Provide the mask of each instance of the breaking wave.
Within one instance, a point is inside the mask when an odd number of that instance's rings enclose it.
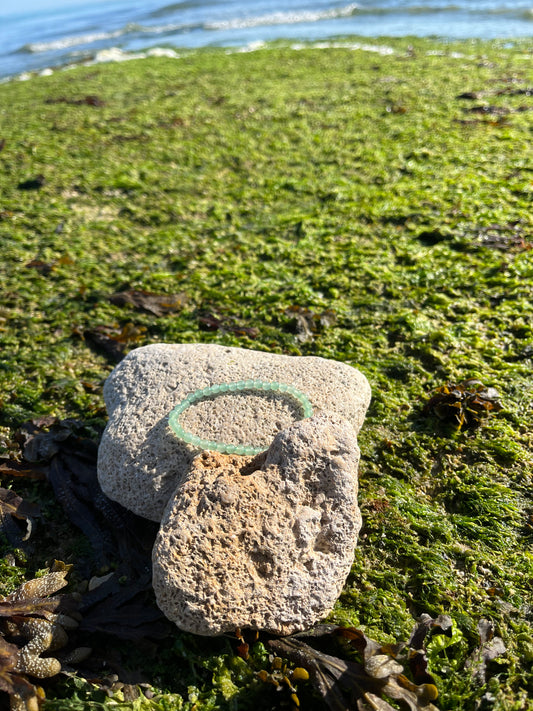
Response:
[[[110,32],[104,32],[92,33],[83,35],[69,36],[46,42],[37,42],[24,45],[17,51],[23,53],[40,53],[50,51],[62,50],[81,45],[92,44],[103,40],[114,39],[136,30],[137,26],[133,25],[127,25],[126,27]]]
[[[323,20],[334,19],[345,17],[349,17],[357,13],[360,8],[358,4],[353,3],[343,7],[320,11],[307,10],[292,12],[278,12],[257,16],[237,18],[206,23],[204,26],[206,30],[226,30],[251,28],[265,26],[318,22]]]
[[[276,12],[258,16],[233,18],[226,20],[206,22],[199,24],[189,24],[175,23],[156,25],[142,25],[131,23],[117,30],[107,31],[68,36],[48,41],[28,43],[19,48],[16,52],[23,53],[37,54],[52,51],[59,51],[119,38],[151,36],[189,32],[194,30],[223,31],[277,25],[319,22],[323,20],[334,19],[353,16],[360,8],[355,2],[346,6],[320,11]],[[166,6],[168,10],[181,7],[184,3],[178,3],[174,5]]]
[[[202,28],[202,25],[193,25],[171,24],[159,26],[143,26],[135,24],[130,24],[120,29],[110,32],[90,33],[92,34],[70,36],[47,42],[42,42],[26,44],[17,51],[20,53],[40,53],[68,49],[84,45],[88,45],[107,40],[116,39],[122,37],[139,37],[153,35],[162,35],[188,31]]]

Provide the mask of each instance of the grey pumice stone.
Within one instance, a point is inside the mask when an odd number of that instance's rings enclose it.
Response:
[[[213,344],[156,344],[132,350],[111,373],[104,386],[104,396],[109,418],[99,449],[98,478],[104,493],[138,515],[158,522],[175,488],[190,471],[192,461],[200,450],[176,437],[168,426],[168,413],[190,393],[218,384],[250,379],[281,382],[294,386],[307,395],[315,411],[328,410],[345,418],[358,433],[370,401],[370,387],[364,375],[347,364],[319,357],[288,356]],[[185,429],[202,439],[268,448],[276,434],[301,417],[300,405],[282,392],[242,392],[225,394],[191,405],[179,419]]]
[[[322,413],[293,424],[279,433],[266,453],[249,458],[206,451],[196,457],[187,476],[178,486],[165,511],[153,552],[153,585],[159,607],[180,629],[201,635],[217,635],[240,628],[252,628],[284,635],[308,628],[329,613],[341,591],[351,566],[361,521],[357,500],[357,473],[359,454],[354,427],[336,414]]]

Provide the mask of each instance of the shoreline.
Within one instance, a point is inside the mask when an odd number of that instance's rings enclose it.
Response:
[[[182,47],[176,48],[155,46],[138,51],[124,51],[118,46],[97,51],[94,56],[77,61],[14,74],[0,78],[0,85],[16,81],[26,81],[33,78],[50,76],[58,72],[68,71],[80,67],[87,67],[102,64],[124,62],[155,57],[164,57],[178,60],[202,52],[221,52],[225,54],[235,54],[286,48],[294,50],[311,49],[343,49],[364,51],[387,55],[396,52],[389,44],[405,41],[427,43],[447,47],[454,45],[470,45],[474,46],[485,45],[503,50],[513,50],[529,42],[529,38],[524,37],[506,38],[480,38],[474,37],[463,39],[440,37],[425,37],[407,35],[400,37],[375,36],[375,38],[364,36],[352,35],[346,37],[306,41],[284,39],[267,42],[260,40],[254,41],[242,46],[209,46],[194,48]],[[457,52],[455,58],[461,58],[465,55]]]

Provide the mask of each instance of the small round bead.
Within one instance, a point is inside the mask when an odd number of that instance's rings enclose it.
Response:
[[[289,386],[283,383],[280,383],[279,386],[279,391],[282,392],[287,392]]]
[[[243,382],[245,382],[245,388],[248,389],[253,389],[254,387],[254,380],[250,379],[247,380]]]
[[[244,390],[246,387],[246,382],[243,380],[241,380],[236,382],[236,388],[239,390]]]
[[[274,381],[270,383],[270,389],[273,391],[278,391],[280,386],[280,384],[279,383]]]
[[[222,385],[219,384],[211,386],[210,390],[213,395],[214,395],[220,392],[221,392]]]
[[[231,392],[238,390],[238,384],[235,382],[228,384],[228,387]]]

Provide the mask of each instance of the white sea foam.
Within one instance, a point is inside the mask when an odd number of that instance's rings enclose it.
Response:
[[[226,50],[226,54],[246,53],[251,52],[257,51],[265,48],[268,46],[265,41],[260,40],[256,40],[251,42],[244,46],[230,49]]]
[[[322,20],[334,19],[352,16],[359,8],[359,4],[353,3],[345,6],[322,11],[278,12],[252,17],[233,18],[229,20],[210,22],[205,23],[204,28],[207,30],[221,30],[226,31],[230,30],[252,28],[262,26],[293,24],[314,22],[318,22]]]
[[[125,52],[116,46],[98,51],[95,55],[93,59],[88,62],[87,64],[113,62],[121,62],[136,59],[141,59],[145,57],[145,52]]]
[[[96,53],[93,59],[85,64],[93,64],[111,62],[120,62],[138,59],[143,59],[147,57],[158,57],[179,58],[181,55],[169,48],[154,47],[142,52],[126,52],[117,47],[112,47]]]
[[[154,47],[142,52],[130,52],[124,51],[117,46],[97,52],[92,59],[82,63],[86,65],[109,62],[119,62],[150,57],[165,57],[178,59],[185,56],[169,48]],[[379,45],[355,42],[341,41],[318,41],[305,43],[290,43],[289,48],[297,51],[305,49],[330,49],[328,48],[355,50],[378,53],[384,55],[391,55],[395,53],[394,49],[386,45]],[[230,48],[226,50],[225,54],[233,54],[267,50],[272,48],[269,44],[263,41],[253,41],[242,47]],[[194,53],[196,50],[187,50],[187,54]]]
[[[14,76],[0,78],[0,84],[8,83],[13,80],[26,81],[36,76],[43,77],[51,76],[57,71],[65,71],[74,69],[80,66],[89,66],[101,63],[121,62],[138,59],[144,59],[148,57],[163,57],[175,59],[180,59],[183,55],[170,48],[164,47],[153,47],[141,52],[130,52],[124,51],[118,47],[111,48],[99,51],[92,57],[83,61],[79,61],[54,68],[50,67],[43,68],[37,72],[24,72]]]
[[[294,43],[290,45],[291,49],[297,50],[308,49],[328,49],[332,48],[339,49],[357,50],[378,53],[382,55],[391,55],[395,53],[394,49],[385,45],[378,45],[354,42],[328,41],[326,42],[302,43]]]
[[[97,51],[92,58],[60,67],[62,71],[72,69],[80,65],[87,66],[102,63],[122,62],[150,57],[163,57],[177,59],[181,58],[185,55],[167,47],[153,47],[143,51],[132,52],[123,50],[119,47],[113,47]],[[334,41],[318,41],[305,43],[292,43],[288,46],[294,50],[335,48],[373,52],[385,55],[394,54],[394,49],[385,45],[377,45],[354,42]],[[251,52],[270,49],[269,44],[263,41],[254,41],[242,47],[227,49],[226,54]],[[15,78],[23,81],[30,79],[35,74],[31,73],[22,73]],[[50,76],[54,71],[50,67],[39,71],[38,76]],[[195,50],[186,50],[185,54],[195,53]]]
[[[155,47],[150,49],[146,52],[146,56],[155,57],[178,58],[182,56],[173,50],[169,48],[163,48]]]

